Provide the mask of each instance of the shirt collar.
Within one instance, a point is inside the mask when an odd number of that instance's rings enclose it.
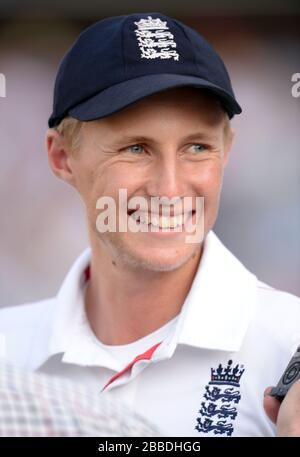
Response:
[[[106,351],[101,346],[98,342],[89,324],[85,311],[84,296],[86,280],[86,271],[89,266],[91,257],[91,249],[87,248],[77,259],[71,268],[62,285],[57,295],[55,309],[53,325],[53,331],[50,342],[50,352],[49,357],[58,353],[63,353],[62,360],[63,362],[79,364],[80,365],[103,366],[113,369],[117,369],[116,360]]]
[[[230,351],[238,351],[242,343],[254,310],[256,299],[256,286],[257,280],[221,242],[214,232],[210,231],[206,237],[200,263],[190,290],[185,300],[175,332],[168,340],[166,345],[160,345],[155,354],[155,359],[171,357],[178,343],[207,349]],[[86,269],[89,265],[92,250],[88,247],[76,260],[66,277],[59,291],[55,301],[51,336],[49,349],[44,361],[58,353],[63,353],[62,361],[76,364],[104,366],[116,370],[116,362],[109,353],[101,348],[97,343],[94,335],[89,325],[85,314],[83,293]]]
[[[179,337],[179,343],[215,350],[238,351],[241,346],[255,308],[257,299],[257,278],[244,267],[241,263],[221,242],[214,232],[210,231],[206,238],[200,264],[185,302],[185,316]]]

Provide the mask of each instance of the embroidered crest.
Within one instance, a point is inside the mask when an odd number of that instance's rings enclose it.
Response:
[[[240,367],[238,364],[233,368],[232,366],[233,362],[229,359],[227,366],[223,367],[220,363],[217,369],[211,369],[211,380],[205,388],[205,392],[203,396],[204,400],[201,404],[201,408],[198,412],[200,413],[195,428],[198,432],[210,433],[211,432],[215,435],[220,435],[224,434],[230,437],[234,431],[233,422],[236,418],[237,414],[236,404],[238,404],[241,398],[240,391],[240,380],[245,370],[242,364]]]
[[[166,22],[158,18],[154,19],[150,16],[146,19],[141,19],[137,22],[134,22],[137,27],[135,31],[141,53],[141,58],[152,59],[160,58],[161,59],[173,59],[177,61],[179,60],[179,54],[174,48],[178,47],[174,40],[174,35],[170,32]]]

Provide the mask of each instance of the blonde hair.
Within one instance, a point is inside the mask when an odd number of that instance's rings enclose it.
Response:
[[[61,134],[64,138],[68,147],[69,147],[72,152],[76,151],[80,146],[80,132],[83,122],[76,119],[70,116],[68,116],[62,120],[59,125],[55,127],[55,130]]]

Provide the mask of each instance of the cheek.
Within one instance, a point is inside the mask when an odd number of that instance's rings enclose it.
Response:
[[[75,164],[73,169],[76,180],[76,188],[84,204],[89,220],[92,221],[97,217],[96,203],[98,199],[103,193],[103,186],[104,182],[101,178],[100,171],[96,166],[92,166],[92,164],[81,161]]]
[[[117,209],[116,215],[118,219],[119,199],[119,192],[121,189],[125,189],[127,193],[122,192],[121,199],[122,205],[124,205],[124,198],[129,197],[135,184],[135,175],[127,170],[125,164],[115,164],[110,166],[103,166],[93,169],[90,167],[84,170],[84,174],[81,180],[81,192],[87,211],[89,220],[91,224],[95,224],[96,219],[101,211],[97,206],[97,201],[102,197],[110,197],[115,201],[115,206],[110,206]],[[126,202],[126,209],[127,207],[127,200]]]
[[[220,163],[216,163],[212,164],[209,164],[203,168],[199,176],[197,190],[197,194],[204,197],[204,218],[205,230],[206,232],[213,227],[216,220],[219,206],[219,202],[220,194],[222,183],[223,169]]]
[[[77,189],[78,189],[84,199],[86,203],[93,201],[101,196],[106,195],[111,195],[111,190],[114,186],[113,181],[113,176],[111,176],[105,166],[94,163],[83,163],[78,165],[76,172]]]
[[[209,163],[205,164],[198,174],[197,187],[198,185],[198,194],[202,195],[210,201],[215,200],[218,196],[220,192],[222,184],[223,173],[223,169],[222,164],[218,161],[219,162]]]

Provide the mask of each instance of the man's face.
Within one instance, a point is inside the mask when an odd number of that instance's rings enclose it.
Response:
[[[96,203],[99,198],[105,196],[114,197],[118,214],[118,189],[126,189],[128,201],[135,196],[144,197],[149,203],[152,196],[174,198],[192,197],[195,210],[195,197],[204,197],[204,236],[213,226],[217,216],[223,171],[231,143],[231,131],[225,131],[225,114],[215,99],[196,89],[182,88],[163,92],[144,99],[109,117],[82,124],[80,149],[70,157],[70,165],[73,175],[73,181],[86,206],[92,246],[96,244],[113,260],[120,262],[126,266],[151,271],[170,271],[180,267],[200,251],[200,244],[186,243],[186,230],[174,233],[174,231],[164,232],[140,231],[136,233],[131,231],[99,233],[96,227],[96,221],[99,211],[96,207]],[[152,218],[154,214],[148,214],[148,221]]]

